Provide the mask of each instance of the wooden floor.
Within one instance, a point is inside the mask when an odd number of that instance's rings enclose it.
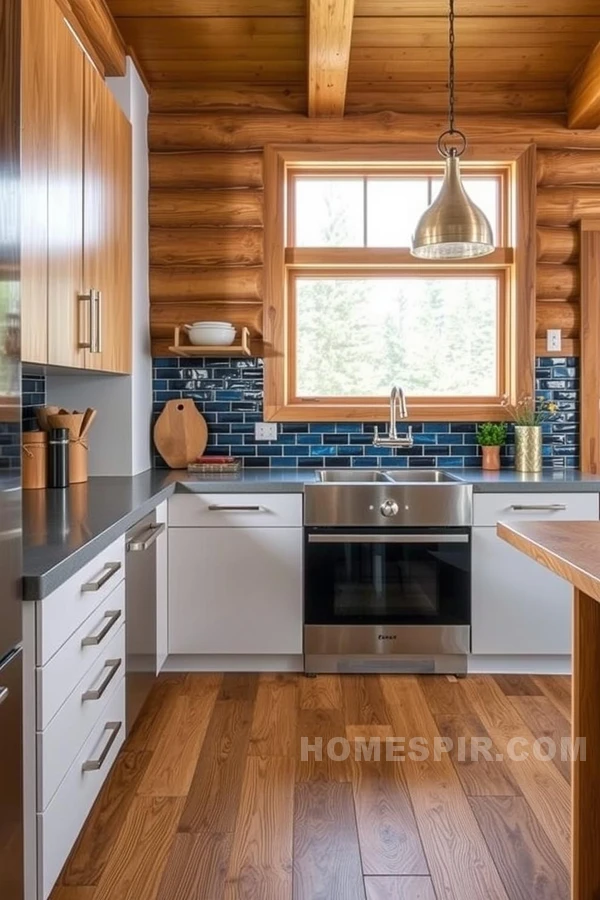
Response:
[[[531,751],[536,738],[548,737],[558,742],[569,734],[570,678],[472,676],[460,681],[442,677],[366,676],[192,675],[161,677],[120,756],[54,892],[52,900],[481,900],[567,900],[569,893],[569,764],[536,759]],[[423,760],[418,752],[401,763],[386,759],[386,745],[399,754],[400,744],[382,743],[381,761],[356,760],[357,738],[424,738],[432,748],[436,737],[460,738],[488,738],[492,743],[492,760],[461,761],[460,749]],[[301,739],[348,739],[352,751],[346,760],[301,758]],[[514,738],[523,739],[513,750],[530,754],[523,760],[505,758]],[[343,742],[333,748],[343,757]]]

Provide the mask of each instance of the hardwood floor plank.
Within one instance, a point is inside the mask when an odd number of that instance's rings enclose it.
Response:
[[[183,694],[175,699],[169,718],[162,723],[161,733],[156,741],[154,753],[138,788],[138,794],[152,796],[187,796],[196,768],[201,749],[219,690],[217,686]]]
[[[345,738],[344,718],[341,710],[331,709],[308,709],[298,711],[297,716],[295,749],[296,759],[296,781],[301,782],[323,779],[341,782],[351,781],[352,776],[351,760],[331,758],[328,752],[329,741],[339,738]],[[303,761],[302,757],[303,738],[307,740],[309,749]],[[309,748],[318,744],[321,748],[321,758]],[[340,744],[334,746],[335,755],[341,755],[344,747]]]
[[[151,758],[152,754],[146,751],[132,752],[126,750],[120,753],[109,777],[102,789],[65,866],[61,879],[64,885],[74,886],[97,885],[119,833],[124,823],[138,786],[142,780]]]
[[[541,695],[542,691],[540,687],[532,677],[527,675],[499,675],[493,676],[496,682],[506,696],[532,696]]]
[[[232,834],[223,834],[202,832],[197,834],[185,833],[176,834],[158,891],[157,900],[222,900],[233,838]]]
[[[293,891],[294,900],[332,900],[338,898],[345,900],[365,900],[358,839],[356,828],[351,785],[320,781],[297,784],[295,790],[294,821],[294,858]]]
[[[381,684],[377,675],[361,675],[349,674],[341,677],[343,709],[346,724],[350,726],[357,725],[374,725],[387,726],[391,724],[386,709]]]
[[[280,757],[295,758],[296,719],[298,687],[298,679],[294,676],[285,675],[267,676],[261,675],[258,688],[250,739],[250,754],[264,758],[271,757]]]
[[[309,710],[320,709],[332,709],[341,710],[343,702],[340,675],[319,675],[315,678],[300,677],[299,682],[299,702],[300,708]]]
[[[293,816],[295,763],[293,759],[249,757],[246,764],[243,786],[224,896],[225,900],[292,900]]]
[[[557,708],[570,724],[572,716],[572,699],[571,680],[570,676],[536,676],[535,680],[543,693]]]
[[[567,869],[558,857],[544,831],[523,797],[472,797],[470,802],[504,883],[510,900],[570,900],[570,883]]]
[[[473,898],[484,897],[488,900],[507,900],[507,895],[450,758],[444,753],[437,762],[433,755],[434,738],[439,735],[436,725],[417,680],[410,676],[382,676],[384,696],[393,719],[396,735],[404,736],[409,747],[411,738],[424,738],[432,752],[426,759],[420,759],[421,753],[407,753],[403,768],[434,888],[439,898]]]
[[[217,699],[220,701],[233,701],[255,703],[258,686],[259,676],[254,673],[225,673],[223,676],[219,693]]]
[[[562,751],[562,741],[566,742],[565,746],[570,745],[571,735],[570,724],[547,697],[523,696],[519,697],[512,697],[511,701],[524,721],[530,729],[536,739],[549,739],[557,749],[553,762],[570,785],[571,779],[571,762]],[[542,744],[542,748],[545,752],[551,745]]]
[[[364,879],[367,900],[437,900],[430,877],[421,876],[389,877],[379,877],[369,876]]]
[[[345,725],[346,738],[352,743],[358,739],[367,740],[378,738],[384,745],[387,738],[393,738],[393,729],[391,725]]]
[[[95,891],[95,887],[91,886],[67,886],[59,884],[55,887],[50,896],[50,900],[93,900]]]
[[[221,688],[224,676],[220,673],[189,672],[185,674],[183,689],[183,694],[191,694],[202,693],[215,690],[219,692]]]
[[[115,843],[94,895],[94,900],[155,900],[160,881],[176,832],[184,801],[178,798],[135,797],[122,829]]]
[[[170,717],[173,705],[184,689],[185,674],[177,675],[159,676],[138,717],[128,738],[126,747],[128,751],[143,751],[154,750],[164,724]]]
[[[453,742],[453,748],[450,752],[450,756],[460,779],[464,790],[468,796],[495,795],[499,796],[512,795],[520,795],[521,791],[512,778],[504,762],[495,759],[498,752],[480,719],[474,713],[467,716],[439,715],[434,717],[440,734]],[[491,747],[481,743],[481,739],[489,741]]]
[[[417,678],[418,685],[425,697],[430,710],[433,715],[468,715],[472,712],[460,688],[460,683],[456,679],[452,681],[446,676],[422,676]]]
[[[547,834],[564,865],[568,867],[570,863],[570,788],[553,763],[540,761],[534,757],[532,750],[535,739],[519,715],[515,707],[492,678],[474,675],[463,681],[462,686],[492,739],[504,758],[511,775],[520,788],[525,799]],[[518,738],[525,743],[511,743]]]
[[[386,760],[385,743],[381,748],[380,761],[370,760],[353,761],[353,789],[363,873],[367,875],[428,875],[429,871],[425,858],[409,795],[402,773],[402,763]]]
[[[253,704],[249,702],[217,699],[205,737],[200,757],[192,781],[179,827],[180,831],[196,833],[204,831],[222,833],[234,831],[253,714]]]

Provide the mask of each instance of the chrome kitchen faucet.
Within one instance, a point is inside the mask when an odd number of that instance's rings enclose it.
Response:
[[[397,423],[398,419],[405,419],[408,415],[405,394],[403,388],[395,385],[392,388],[390,396],[390,416],[389,431],[388,435],[379,435],[377,426],[375,426],[373,444],[373,446],[380,447],[386,447],[411,448],[413,444],[412,426],[408,426],[407,432],[403,435],[399,435],[397,429]]]

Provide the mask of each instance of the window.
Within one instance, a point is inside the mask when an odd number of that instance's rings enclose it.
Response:
[[[271,347],[266,360],[265,412],[269,419],[293,421],[353,419],[384,420],[391,386],[399,383],[406,391],[411,419],[461,419],[502,418],[501,400],[531,386],[534,353],[531,317],[525,305],[532,302],[516,263],[529,271],[524,253],[515,252],[516,212],[533,222],[533,209],[525,202],[532,192],[516,191],[517,166],[514,160],[464,164],[464,187],[487,216],[493,228],[496,250],[489,257],[455,262],[417,260],[409,254],[410,239],[418,218],[438,193],[442,182],[441,163],[373,160],[373,148],[344,148],[344,159],[335,161],[336,148],[268,148],[266,152],[266,245],[271,256],[266,285],[266,328]],[[405,148],[401,156],[416,148]]]

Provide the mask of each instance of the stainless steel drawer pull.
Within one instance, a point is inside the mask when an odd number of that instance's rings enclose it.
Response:
[[[81,643],[82,647],[99,645],[114,626],[122,614],[121,610],[106,611],[104,616],[108,621],[106,624],[97,635],[91,635],[82,639]]]
[[[122,722],[107,722],[104,730],[110,732],[109,738],[98,758],[85,761],[82,765],[82,772],[95,771],[100,769],[104,763],[115,741],[122,726]]]
[[[97,290],[94,292],[95,306],[95,340],[92,352],[100,354],[102,351],[102,295],[101,291]]]
[[[122,663],[122,659],[107,659],[103,668],[109,668],[109,672],[101,684],[97,689],[92,689],[85,691],[82,695],[82,700],[84,701],[100,699],[116,674]]]
[[[557,504],[542,504],[538,505],[532,504],[520,504],[512,505],[510,508],[515,511],[563,511],[567,509],[567,505],[555,503]]]
[[[212,512],[216,511],[235,512],[264,512],[268,511],[262,506],[258,505],[209,505],[208,510]]]
[[[95,592],[101,589],[114,574],[121,569],[121,562],[113,562],[111,563],[106,563],[103,568],[104,571],[98,580],[85,583],[81,588],[81,592]]]
[[[133,539],[127,546],[127,551],[144,551],[150,548],[161,534],[165,531],[165,524],[163,523],[151,525],[142,535]]]
[[[8,697],[9,693],[9,689],[5,687],[0,687],[0,706]]]
[[[468,543],[470,537],[466,534],[372,534],[309,534],[308,543],[337,544],[399,544]]]

